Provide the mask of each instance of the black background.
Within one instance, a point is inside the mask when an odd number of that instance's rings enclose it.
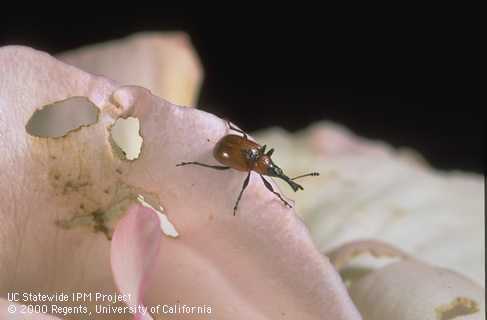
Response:
[[[305,127],[315,121],[325,119],[344,124],[360,135],[371,138],[384,140],[395,146],[408,146],[420,151],[433,166],[444,169],[462,169],[484,173],[485,119],[461,88],[464,76],[462,72],[464,57],[457,56],[457,50],[465,45],[463,37],[456,34],[458,22],[454,18],[442,19],[438,11],[412,7],[390,8],[382,6],[375,8],[367,4],[366,8],[339,8],[326,6],[299,11],[290,7],[285,15],[281,7],[262,12],[258,6],[245,10],[239,7],[199,10],[136,8],[128,15],[104,15],[93,16],[92,12],[75,14],[76,8],[65,8],[67,14],[3,17],[0,26],[0,45],[21,44],[54,53],[88,44],[121,37],[144,30],[183,30],[189,34],[204,66],[205,78],[199,103],[200,108],[231,120],[247,131],[274,126],[280,126],[292,131]]]

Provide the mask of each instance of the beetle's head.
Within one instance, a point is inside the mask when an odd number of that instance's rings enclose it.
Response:
[[[266,154],[265,151],[266,147],[265,145],[258,150],[259,156],[256,162],[255,168],[257,169],[256,171],[262,174],[268,175],[268,176],[280,178],[287,182],[290,186],[295,192],[299,190],[305,190],[302,186],[293,181],[293,180],[308,176],[319,176],[319,172],[313,172],[302,175],[291,179],[286,175],[284,174],[283,170],[272,161],[271,157],[275,149],[270,149]]]

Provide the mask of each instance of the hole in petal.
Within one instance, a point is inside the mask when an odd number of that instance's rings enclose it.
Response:
[[[458,317],[467,315],[475,313],[479,311],[478,303],[468,298],[462,297],[458,297],[448,304],[440,306],[436,308],[437,320],[449,320],[454,319]]]
[[[87,97],[72,97],[65,100],[59,101],[45,106],[39,110],[36,110],[26,125],[26,130],[28,134],[39,137],[48,138],[56,138],[65,136],[70,132],[78,129],[84,126],[92,125],[98,121],[99,110]]]
[[[160,209],[157,209],[146,201],[142,195],[138,195],[137,200],[145,207],[146,207],[150,208],[155,211],[158,215],[160,222],[161,229],[165,235],[171,237],[175,238],[179,236],[179,235],[173,224],[171,223],[166,214],[164,214],[164,210],[163,208],[159,206]]]
[[[142,137],[140,135],[140,122],[138,118],[132,117],[125,118],[127,119],[119,118],[111,128],[111,136],[115,149],[117,155],[124,159],[130,160],[134,160],[138,158],[140,153],[143,141]]]
[[[387,243],[378,240],[370,239],[363,239],[349,242],[325,254],[329,257],[331,262],[339,272],[346,286],[350,288],[351,284],[360,279],[373,270],[378,269],[397,261],[410,258],[408,254],[397,248]]]
[[[478,312],[479,308],[478,303],[470,299],[462,297],[458,297],[448,304],[440,306],[436,308],[436,312],[438,320],[447,320],[454,319],[461,316],[464,316]]]
[[[339,270],[348,265],[352,259],[368,254],[371,255],[374,259],[381,258],[388,263],[393,261],[397,261],[397,258],[401,259],[405,259],[409,258],[409,255],[397,248],[387,243],[378,240],[370,239],[352,241],[341,246],[325,254],[330,258],[333,265]],[[390,261],[387,261],[383,258],[389,258]]]

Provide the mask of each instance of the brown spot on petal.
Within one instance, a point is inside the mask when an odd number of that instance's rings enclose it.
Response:
[[[92,184],[88,181],[67,181],[64,185],[63,194],[68,194],[72,192],[79,192],[80,190],[81,189],[89,186]]]
[[[397,248],[381,241],[370,239],[372,240],[362,240],[350,242],[331,251],[326,254],[338,271],[348,264],[350,260],[360,255],[369,254],[375,257],[392,257],[409,258],[409,255]]]
[[[470,299],[463,297],[458,297],[451,302],[447,304],[439,306],[435,309],[438,320],[450,320],[462,316],[473,314],[479,311],[478,303]]]
[[[111,240],[112,236],[112,231],[107,227],[105,214],[102,210],[98,210],[92,213],[95,224],[94,227],[94,231],[97,232],[103,232],[108,240]]]

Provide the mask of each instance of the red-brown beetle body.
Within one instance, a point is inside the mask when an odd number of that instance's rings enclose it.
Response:
[[[315,172],[299,176],[292,179],[286,176],[280,168],[274,164],[271,158],[274,150],[270,149],[267,153],[265,152],[266,146],[262,146],[255,142],[248,139],[246,133],[234,127],[228,123],[230,129],[234,130],[243,134],[242,136],[231,134],[225,136],[220,139],[215,146],[213,152],[214,158],[224,166],[214,165],[210,165],[197,162],[182,162],[176,166],[182,166],[191,164],[220,170],[233,169],[248,172],[247,178],[246,178],[234,208],[234,214],[235,216],[238,204],[243,193],[248,184],[251,172],[254,171],[259,174],[266,188],[271,192],[280,198],[285,205],[291,207],[287,201],[283,199],[279,193],[275,192],[272,186],[263,176],[268,176],[281,178],[289,184],[294,191],[304,188],[292,180],[306,176],[315,176],[320,175]]]
[[[213,154],[216,160],[222,164],[230,167],[237,170],[242,171],[249,171],[252,167],[252,161],[245,157],[245,152],[253,152],[252,150],[258,151],[260,147],[258,144],[250,140],[244,138],[238,135],[234,135],[230,134],[232,135],[227,135],[221,138],[214,147]]]
[[[218,141],[214,148],[213,154],[216,160],[222,164],[240,171],[256,171],[256,172],[264,175],[268,175],[268,168],[272,163],[270,157],[262,153],[262,146],[255,142],[241,136],[235,135],[226,135]],[[256,155],[257,159],[253,159],[251,155]]]

